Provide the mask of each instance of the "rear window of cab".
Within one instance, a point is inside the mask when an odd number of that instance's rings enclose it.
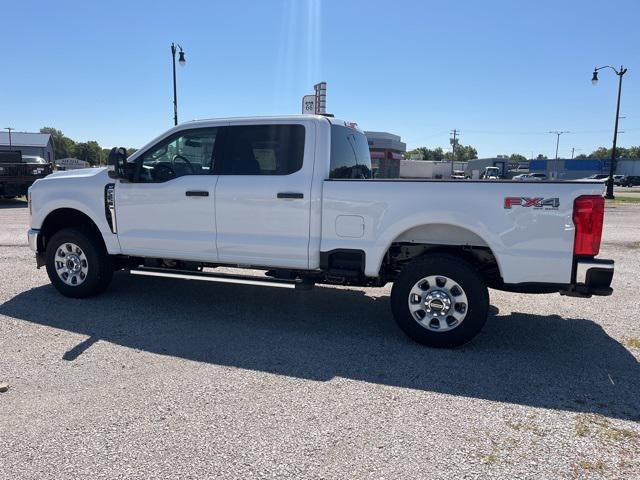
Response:
[[[328,178],[335,179],[372,179],[371,162],[369,148],[366,136],[357,130],[343,126],[337,125],[331,125],[330,173]]]

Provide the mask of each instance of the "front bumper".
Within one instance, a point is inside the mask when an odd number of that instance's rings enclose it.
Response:
[[[28,242],[30,249],[37,253],[38,251],[38,238],[40,234],[40,231],[36,229],[29,229],[28,234]]]
[[[614,271],[614,261],[605,259],[577,259],[575,266],[575,279],[568,289],[560,292],[563,295],[581,297],[590,297],[594,295],[604,296],[611,295],[613,291],[611,284]]]

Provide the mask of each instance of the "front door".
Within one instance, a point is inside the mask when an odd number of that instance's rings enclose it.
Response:
[[[180,131],[162,140],[137,158],[138,170],[134,183],[118,182],[116,186],[116,220],[117,232],[123,254],[149,257],[204,261],[217,261],[215,241],[215,189],[218,176],[214,175],[212,169],[217,128],[199,128]]]
[[[221,263],[291,268],[308,268],[309,229],[311,201],[310,197],[313,169],[314,123],[308,122],[304,124],[273,124],[267,125],[251,124],[226,127],[224,155],[221,162],[217,162],[215,171],[219,174],[215,198],[218,256]]]

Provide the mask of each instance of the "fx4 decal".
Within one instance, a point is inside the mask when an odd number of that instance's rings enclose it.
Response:
[[[504,197],[504,209],[512,209],[514,206],[531,207],[538,209],[558,209],[560,203],[559,198],[528,197]]]

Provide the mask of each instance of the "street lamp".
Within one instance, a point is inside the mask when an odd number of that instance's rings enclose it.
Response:
[[[548,133],[557,135],[557,139],[555,157],[555,176],[557,179],[558,175],[558,158],[559,140],[561,135],[565,133],[571,133],[568,131],[549,131]]]
[[[6,129],[8,132],[9,149],[11,152],[12,148],[12,144],[11,131],[16,129],[10,127],[5,127],[5,131]]]
[[[183,67],[186,63],[183,48],[178,44],[172,43],[171,46],[172,59],[173,73],[173,94],[174,98],[173,102],[174,106],[174,125],[178,125],[177,102],[176,75],[176,63],[175,58],[176,52],[179,48],[179,56],[178,63]]]
[[[622,77],[628,71],[622,65],[618,71],[614,67],[608,66],[605,66],[594,68],[592,79],[592,84],[595,85],[598,83],[598,71],[605,68],[608,68],[614,71],[619,78],[616,113],[614,131],[612,151],[609,176],[607,182],[607,186],[605,198],[610,199],[614,199],[614,189],[613,176],[615,171],[616,151],[620,105],[622,82]]]

